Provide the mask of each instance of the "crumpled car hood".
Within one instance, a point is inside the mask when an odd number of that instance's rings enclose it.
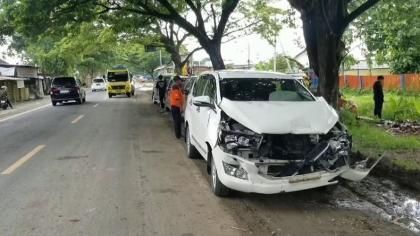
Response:
[[[325,134],[335,125],[338,120],[338,116],[334,109],[329,106],[324,99],[318,99],[314,101],[285,102],[281,101],[233,101],[223,98],[219,106],[228,116],[255,132],[261,134],[284,134],[288,133],[295,134]]]

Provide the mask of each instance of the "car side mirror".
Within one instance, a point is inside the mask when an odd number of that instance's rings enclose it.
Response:
[[[194,97],[192,100],[193,104],[199,107],[207,107],[214,108],[214,104],[211,103],[210,98],[209,96],[197,96],[199,97]]]

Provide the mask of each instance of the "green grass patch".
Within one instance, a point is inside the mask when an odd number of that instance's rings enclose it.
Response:
[[[395,92],[385,92],[385,100],[383,110],[383,118],[389,120],[398,120],[402,121],[409,120],[415,120],[420,121],[420,93],[411,93],[403,94],[393,91]],[[345,89],[341,90],[344,95],[345,99],[352,101],[357,104],[358,108],[358,115],[362,116],[373,117],[374,104],[373,97],[373,92],[366,90],[358,90]]]
[[[347,111],[343,111],[341,115],[341,119],[348,128],[353,138],[353,151],[358,151],[365,155],[375,158],[387,151],[391,152],[394,164],[408,170],[420,170],[420,136],[401,136],[395,135],[374,124],[369,123],[356,119],[353,114]]]

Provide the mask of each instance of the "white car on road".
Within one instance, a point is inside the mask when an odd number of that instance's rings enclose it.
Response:
[[[93,79],[91,86],[91,88],[92,92],[99,91],[106,91],[107,87],[107,85],[105,79],[101,78],[95,78],[97,79]]]
[[[195,158],[199,153],[206,160],[208,173],[211,174],[212,191],[219,196],[226,196],[230,189],[245,192],[251,192],[267,194],[296,191],[336,184],[339,177],[356,181],[363,179],[376,164],[371,164],[370,168],[366,168],[366,162],[351,162],[349,156],[352,143],[351,136],[340,122],[336,112],[323,98],[314,96],[300,83],[291,76],[279,73],[223,70],[202,73],[195,82],[187,100],[185,115],[185,133],[188,157]]]

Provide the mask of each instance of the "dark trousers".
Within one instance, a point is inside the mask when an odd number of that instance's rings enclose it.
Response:
[[[375,100],[374,115],[375,116],[376,116],[380,119],[382,119],[382,113],[383,101],[377,100]]]
[[[164,93],[159,92],[159,97],[160,107],[163,109],[165,107],[164,98]]]
[[[181,129],[182,121],[181,112],[180,108],[175,106],[171,106],[171,111],[173,119],[174,125],[175,134],[176,138],[181,138]]]

